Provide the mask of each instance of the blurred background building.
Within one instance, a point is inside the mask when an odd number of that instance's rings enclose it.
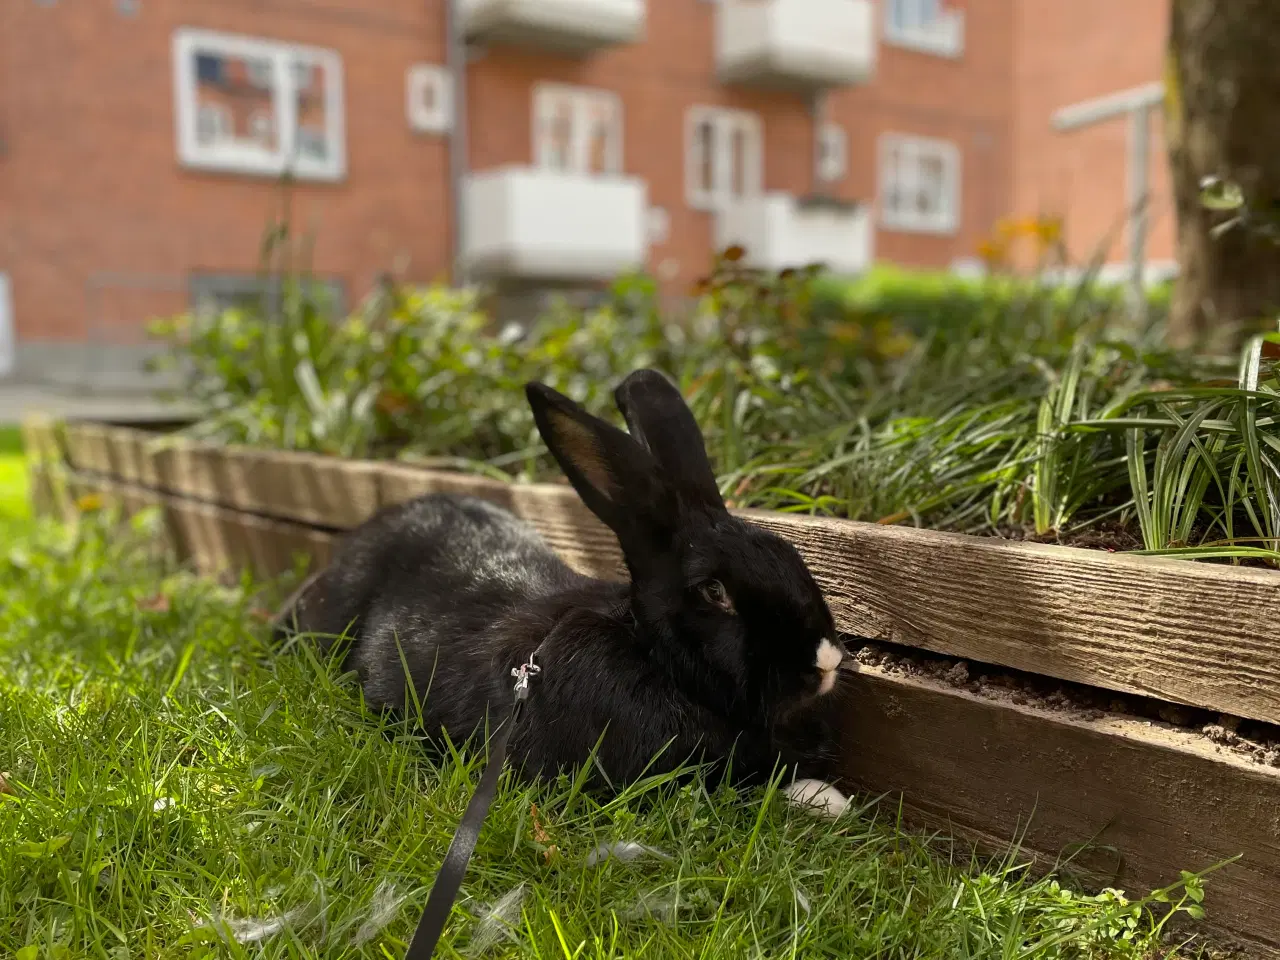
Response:
[[[0,376],[104,385],[136,383],[147,318],[202,304],[223,305],[262,290],[259,257],[265,225],[287,203],[295,230],[315,237],[307,261],[342,305],[351,306],[388,270],[405,280],[478,279],[510,294],[599,283],[632,268],[648,269],[671,293],[689,289],[718,247],[739,242],[762,267],[822,262],[854,274],[879,260],[920,267],[970,269],[996,221],[1005,216],[1060,215],[1072,257],[1086,259],[1103,243],[1108,270],[1125,270],[1124,225],[1135,194],[1134,157],[1146,156],[1150,188],[1145,251],[1158,273],[1173,257],[1172,214],[1157,110],[1130,106],[1158,101],[1168,4],[1152,0],[417,0],[8,0],[0,8]],[[1078,122],[1054,123],[1069,106]]]

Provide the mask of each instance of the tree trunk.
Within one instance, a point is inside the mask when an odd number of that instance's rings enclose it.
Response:
[[[1180,272],[1172,301],[1169,335],[1175,345],[1227,349],[1237,347],[1244,336],[1264,326],[1274,330],[1280,307],[1280,244],[1248,225],[1236,226],[1215,238],[1209,231],[1232,215],[1205,209],[1201,201],[1201,181],[1208,176],[1221,177],[1239,184],[1252,214],[1273,217],[1280,212],[1280,0],[1173,0],[1166,75],[1166,131],[1177,215],[1177,243]]]

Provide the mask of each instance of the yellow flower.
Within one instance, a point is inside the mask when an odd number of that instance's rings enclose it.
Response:
[[[1036,237],[1042,247],[1047,247],[1056,244],[1061,238],[1063,230],[1062,218],[1057,216],[1043,216],[1038,219],[1036,227]]]
[[[101,510],[104,504],[102,496],[97,493],[91,493],[80,496],[76,501],[76,507],[79,512],[84,513],[89,513]]]

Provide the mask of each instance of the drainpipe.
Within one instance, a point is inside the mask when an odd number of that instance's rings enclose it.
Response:
[[[465,180],[468,169],[467,76],[467,52],[461,8],[464,0],[447,0],[446,11],[447,65],[451,79],[452,95],[452,121],[449,142],[449,189],[451,205],[451,247],[452,281],[455,286],[465,286],[468,281],[464,252],[466,248],[465,219]]]

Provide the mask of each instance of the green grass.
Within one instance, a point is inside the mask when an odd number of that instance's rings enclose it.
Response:
[[[144,548],[155,517],[134,521],[132,535],[109,534],[97,520],[71,531],[20,524],[0,554],[0,764],[9,785],[0,795],[0,955],[29,960],[46,957],[399,957],[479,770],[475,756],[433,762],[399,725],[368,715],[344,678],[305,649],[271,652],[249,588],[225,589],[172,569]],[[1092,899],[1028,875],[1017,855],[981,867],[954,846],[898,830],[892,807],[851,812],[834,826],[787,809],[771,793],[649,782],[608,801],[583,795],[569,779],[530,788],[505,781],[482,835],[440,956],[476,956],[481,906],[519,898],[511,933],[486,955],[550,958],[587,957],[1136,958],[1191,955],[1158,946],[1152,913],[1109,892]],[[583,861],[597,844],[635,840],[668,854],[586,868]]]
[[[28,512],[27,472],[23,457],[21,437],[19,430],[15,427],[0,426],[0,520],[20,518],[26,516]]]

